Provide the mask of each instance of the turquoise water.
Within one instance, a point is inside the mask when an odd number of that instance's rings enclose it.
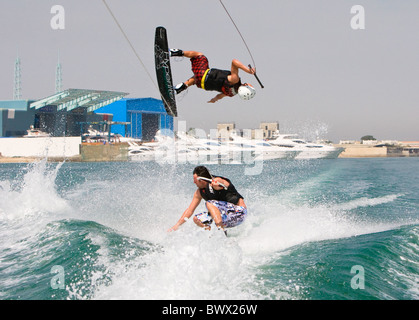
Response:
[[[246,165],[208,165],[213,173],[229,177],[245,199],[249,212],[248,220],[225,237],[221,232],[200,230],[190,220],[175,233],[166,232],[178,219],[190,203],[195,187],[192,178],[193,164],[162,165],[155,163],[76,163],[0,164],[0,299],[222,299],[419,299],[419,158],[383,159],[347,159],[300,161],[293,160],[264,162],[261,174],[246,175]],[[196,212],[204,210],[203,202]]]

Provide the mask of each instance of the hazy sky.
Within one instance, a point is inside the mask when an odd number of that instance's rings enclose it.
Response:
[[[419,0],[223,0],[225,5],[239,28],[253,55],[259,76],[266,88],[261,89],[252,75],[241,73],[242,81],[253,83],[258,92],[254,100],[242,101],[237,97],[224,99],[214,104],[206,103],[217,93],[203,91],[194,86],[178,100],[178,120],[185,121],[187,127],[202,128],[208,132],[220,122],[235,121],[237,128],[257,128],[261,121],[278,121],[282,133],[297,133],[313,139],[316,134],[336,142],[342,139],[358,139],[368,133],[379,139],[419,140]],[[152,81],[124,38],[101,0],[0,0],[0,100],[11,100],[13,96],[14,63],[18,54],[22,60],[22,99],[40,99],[55,93],[55,70],[59,55],[63,70],[63,87],[121,91],[130,93],[129,97],[160,97],[155,85],[153,47],[155,27],[161,25],[167,27],[170,47],[204,52],[210,60],[210,67],[229,70],[233,57],[247,64],[252,62],[239,35],[218,0],[151,0],[106,0],[153,78]],[[189,59],[172,60],[172,70],[175,84],[184,81],[191,76]],[[65,30],[54,30],[50,23],[54,16],[50,10],[55,5],[61,5],[65,11]],[[365,29],[355,30],[350,26],[355,14],[350,12],[353,5],[362,5],[365,11]]]

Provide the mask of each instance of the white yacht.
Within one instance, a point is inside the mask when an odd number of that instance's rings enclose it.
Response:
[[[296,156],[296,159],[318,159],[325,158],[332,159],[337,158],[344,149],[335,147],[331,145],[311,143],[299,138],[297,134],[276,134],[276,138],[272,140],[268,140],[270,144],[279,146],[293,150],[297,150],[301,152]]]
[[[154,148],[151,146],[142,145],[138,145],[137,143],[131,141],[127,141],[128,145],[129,143],[128,154],[129,158],[133,161],[149,161],[154,160],[155,156]]]
[[[182,132],[177,132],[176,138],[162,135],[156,135],[156,142],[146,142],[139,144],[130,141],[129,154],[130,159],[134,161],[153,161],[171,163],[195,163],[206,164],[215,163],[236,164],[258,161],[265,161],[279,159],[295,159],[336,158],[344,149],[338,148],[328,145],[310,143],[296,137],[296,135],[277,135],[276,139],[267,141],[245,138],[235,134],[231,135],[229,140],[221,142],[211,139],[194,137]]]
[[[117,142],[117,140],[114,133],[105,132],[99,131],[95,129],[90,125],[88,129],[87,128],[87,133],[83,133],[82,136],[82,141],[91,143],[96,142],[102,142],[110,140],[112,142]]]
[[[230,136],[232,140],[226,143],[233,151],[236,150],[244,152],[250,152],[254,153],[256,160],[264,160],[287,159],[292,159],[296,157],[302,151],[298,150],[292,150],[288,148],[275,145],[272,144],[267,141],[255,139],[251,139],[242,137],[235,134],[231,134]]]
[[[228,156],[229,156],[222,144],[215,140],[203,138],[197,138],[190,136],[183,132],[177,132],[176,151],[178,156],[178,160],[182,160],[198,162],[203,164],[218,163],[228,163],[229,159]]]
[[[42,131],[39,129],[35,129],[33,125],[31,125],[29,130],[27,130],[27,134],[22,137],[24,137],[28,138],[41,137],[50,137],[50,134],[47,133]]]

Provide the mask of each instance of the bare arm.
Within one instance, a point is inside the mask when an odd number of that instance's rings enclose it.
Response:
[[[238,60],[236,59],[235,58],[232,62],[231,69],[231,75],[227,76],[230,78],[228,78],[229,82],[233,84],[238,83],[240,79],[238,74],[240,69],[247,73],[252,74],[256,73],[254,68],[250,68],[246,66]]]
[[[236,204],[239,206],[241,206],[247,208],[245,203],[243,199],[244,198],[240,198],[238,203]]]
[[[224,185],[227,188],[228,188],[230,184],[229,183],[228,181],[219,177],[215,177],[212,182],[211,185],[215,190],[220,190],[224,188]],[[222,184],[223,186],[222,186],[219,184]]]
[[[230,184],[228,181],[219,177],[215,177],[212,182],[211,185],[215,190],[220,190],[224,188],[224,187],[219,184],[221,184],[228,188]],[[243,198],[240,198],[237,204],[239,206],[241,206],[247,208]]]
[[[214,103],[221,99],[225,97],[226,95],[222,93],[218,93],[220,94],[216,94],[218,95],[216,96],[209,101],[207,102],[210,103]]]
[[[192,215],[200,203],[202,199],[201,194],[200,196],[199,190],[195,190],[197,191],[195,192],[191,203],[187,209],[184,212],[181,217],[175,225],[167,231],[174,231],[178,229],[181,224],[185,223],[185,219],[189,219]]]

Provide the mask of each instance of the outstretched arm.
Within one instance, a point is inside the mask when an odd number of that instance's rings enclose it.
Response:
[[[213,98],[209,101],[207,102],[210,103],[214,103],[221,99],[225,97],[226,95],[222,93],[219,93],[218,95]]]
[[[240,69],[247,73],[251,74],[255,74],[255,70],[256,71],[254,68],[250,68],[246,66],[238,60],[236,59],[235,58],[232,62],[231,69],[231,75],[229,76],[230,78],[228,79],[230,83],[234,84],[238,82],[239,82],[240,79],[238,74]]]
[[[180,225],[182,225],[186,220],[184,219],[189,219],[192,215],[200,203],[202,199],[201,195],[200,194],[198,189],[194,194],[191,204],[189,206],[184,212],[181,217],[175,225],[167,231],[174,231],[178,229]]]
[[[232,62],[232,69],[236,70],[240,69],[246,72],[246,73],[253,74],[255,73],[255,69],[254,68],[250,68],[246,66],[238,60],[236,59],[235,58]]]

